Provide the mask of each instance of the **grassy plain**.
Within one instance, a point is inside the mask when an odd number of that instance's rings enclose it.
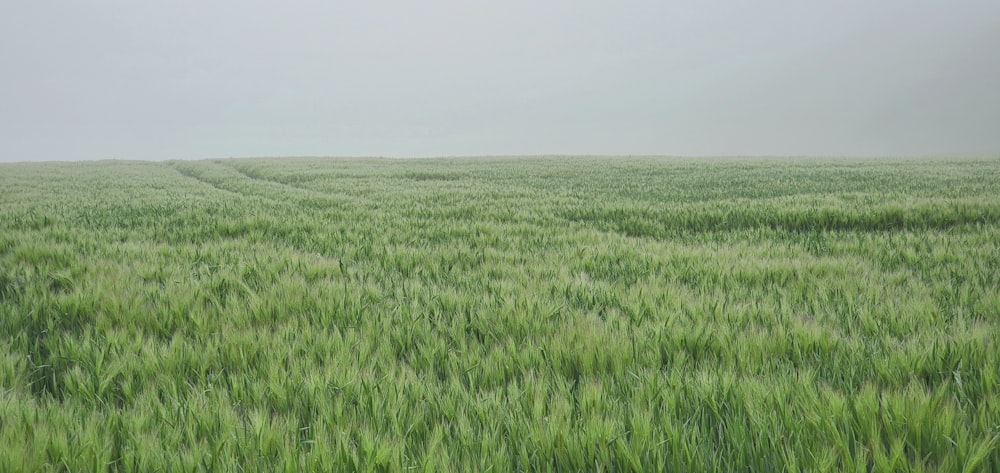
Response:
[[[843,471],[1000,472],[1000,160],[906,160],[511,158],[405,160],[301,159],[0,164],[0,471]]]

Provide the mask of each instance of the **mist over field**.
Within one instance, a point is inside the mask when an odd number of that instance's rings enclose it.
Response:
[[[102,2],[3,2],[0,12],[0,161],[104,159],[183,159],[236,156],[350,155],[409,156],[534,154],[801,155],[926,155],[997,154],[1000,148],[1000,52],[1000,3],[994,1],[758,2],[549,1],[545,2],[376,1],[359,3],[304,1],[287,4],[257,1],[137,3],[119,0]]]
[[[235,471],[991,472],[1000,471],[1000,67],[1000,3],[995,0],[842,2],[736,1],[339,1],[0,2],[0,471]]]

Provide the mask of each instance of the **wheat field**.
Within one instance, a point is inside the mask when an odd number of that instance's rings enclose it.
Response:
[[[539,157],[535,158],[363,159],[308,158],[0,164],[0,471],[347,471],[1000,472],[1000,159],[730,159]]]

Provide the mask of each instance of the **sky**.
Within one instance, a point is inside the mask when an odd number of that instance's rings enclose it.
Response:
[[[190,159],[247,156],[386,156],[393,157],[556,154],[717,156],[722,155],[910,156],[1000,154],[1000,0],[756,1],[576,0],[274,1],[242,0],[143,2],[120,0],[1,0],[0,5],[0,161],[120,159]]]

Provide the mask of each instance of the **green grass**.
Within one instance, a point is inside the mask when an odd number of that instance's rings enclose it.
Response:
[[[247,159],[203,161],[0,164],[0,471],[826,471],[979,472],[1000,470],[1000,159],[918,160],[486,158],[437,160]]]

